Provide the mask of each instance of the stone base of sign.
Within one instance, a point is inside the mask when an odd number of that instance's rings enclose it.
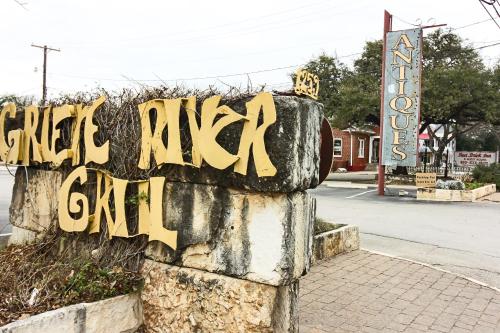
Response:
[[[183,267],[178,267],[147,260],[144,266],[145,284],[142,294],[142,298],[144,310],[144,323],[147,331],[156,332],[293,332],[298,332],[298,315],[297,311],[298,281],[286,286],[273,286]]]
[[[157,242],[151,242],[146,251],[147,257],[161,262],[199,269],[267,284],[278,285],[288,284],[309,270],[312,250],[312,232],[315,213],[315,202],[307,192],[297,192],[286,194],[261,194],[227,189],[208,185],[177,183],[167,183],[165,193],[165,224],[172,230],[183,230],[178,236],[178,249],[174,251],[164,244]]]
[[[82,333],[91,333],[100,332],[113,333],[136,332],[143,322],[142,303],[139,295],[134,293],[128,295],[120,296],[92,303],[83,303],[65,307],[29,317],[25,319],[13,322],[0,328],[0,332],[5,333],[27,333],[40,332],[63,333],[75,332]]]
[[[154,241],[149,244],[146,254],[149,258],[162,262],[199,269],[268,284],[277,285],[287,284],[297,279],[305,272],[309,270],[312,251],[312,232],[315,213],[315,202],[306,191],[267,194],[230,189],[210,185],[175,182],[166,182],[164,190],[163,218],[165,227],[171,230],[178,230],[176,252],[163,243]],[[27,178],[24,168],[18,168],[10,211],[10,221],[13,226],[13,234],[9,243],[27,243],[51,228],[57,227],[57,194],[63,177],[61,172],[29,169]]]
[[[3,234],[5,235],[0,235],[0,250],[4,248],[8,245],[11,234]]]
[[[62,183],[63,177],[62,172],[19,167],[16,171],[15,180],[9,212],[10,212],[10,222],[13,226],[31,231],[35,233],[42,233],[56,225],[58,216],[57,213],[57,196]]]
[[[345,253],[359,249],[360,245],[359,228],[353,225],[344,225],[342,227],[319,234],[314,236],[313,245],[313,265],[318,261],[331,258],[341,253]]]
[[[8,239],[8,245],[12,244],[21,245],[30,243],[36,240],[38,236],[44,235],[42,234],[44,233],[39,233],[35,231],[30,230],[14,226],[12,226],[12,232],[9,238]]]
[[[262,192],[274,192],[287,193],[316,187],[319,183],[320,131],[323,118],[323,106],[311,99],[294,96],[273,96],[276,109],[276,122],[267,129],[265,135],[265,148],[268,155],[277,171],[276,175],[268,177],[258,177],[251,152],[246,175],[235,173],[233,165],[221,171],[205,164],[200,168],[171,164],[148,171],[138,169],[135,165],[139,156],[140,145],[130,145],[141,140],[141,128],[135,113],[138,111],[132,110],[133,116],[121,116],[125,110],[120,111],[120,118],[125,120],[122,126],[129,129],[128,136],[117,130],[111,137],[110,160],[110,171],[115,170],[114,175],[119,178],[129,177],[129,173],[145,178],[149,176],[165,176],[169,181],[178,182],[204,184]],[[224,128],[217,138],[217,142],[229,152],[235,154],[238,150],[243,126],[243,122],[237,122]],[[249,97],[226,104],[239,114],[246,114],[246,108],[245,103],[253,97]],[[102,120],[97,112],[97,122],[110,126],[109,121],[115,121],[114,117],[107,116]],[[116,147],[131,147],[126,152],[126,161],[123,160],[123,152],[115,152]],[[126,174],[118,170],[127,170]],[[181,127],[188,125],[181,123]],[[125,162],[126,168],[122,167]]]
[[[496,192],[496,184],[489,184],[473,190],[452,190],[429,188],[421,188],[417,189],[417,200],[443,201],[462,202],[473,202],[483,197]]]

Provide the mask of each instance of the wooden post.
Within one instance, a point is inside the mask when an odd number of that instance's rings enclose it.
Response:
[[[42,98],[41,105],[44,106],[46,101],[47,93],[46,79],[47,59],[47,53],[50,49],[50,51],[54,51],[61,52],[59,51],[61,50],[48,47],[46,45],[42,46],[32,44],[31,46],[34,47],[43,49],[43,72],[42,93]]]

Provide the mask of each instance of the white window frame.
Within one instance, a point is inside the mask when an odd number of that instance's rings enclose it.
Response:
[[[333,141],[333,157],[342,157],[343,143],[343,142],[342,138],[334,138]],[[340,141],[340,155],[336,155],[335,152],[335,141]]]
[[[364,158],[365,156],[365,139],[358,138],[358,158]]]

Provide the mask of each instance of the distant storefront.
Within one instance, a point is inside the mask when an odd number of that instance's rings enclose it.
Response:
[[[378,126],[371,126],[363,128],[352,127],[343,130],[335,128],[332,130],[333,136],[333,164],[332,169],[344,168],[350,171],[361,171],[369,169],[376,170],[379,156],[379,145],[380,139]]]

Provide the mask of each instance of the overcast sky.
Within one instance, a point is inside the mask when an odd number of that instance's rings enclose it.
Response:
[[[0,0],[1,26],[0,79],[0,93],[30,94],[40,97],[42,77],[42,50],[31,47],[31,43],[59,48],[62,52],[48,52],[48,96],[56,96],[63,92],[91,89],[98,86],[114,89],[130,86],[133,79],[148,85],[158,84],[160,79],[172,85],[179,84],[204,88],[210,84],[246,86],[249,78],[253,85],[266,84],[272,89],[283,89],[290,86],[288,74],[295,70],[291,66],[299,65],[324,52],[330,55],[338,55],[343,62],[351,64],[362,50],[365,41],[380,39],[382,35],[384,8],[395,15],[393,30],[413,27],[407,23],[447,23],[448,27],[457,28],[490,18],[477,0],[402,0],[300,1],[296,0],[212,1],[165,1],[143,0],[139,1],[67,0],[17,0],[25,4],[26,10],[13,0]],[[454,31],[477,47],[500,41],[500,30],[491,20]],[[500,60],[500,45],[479,51],[488,66]],[[228,76],[239,73],[253,73],[248,75]]]

